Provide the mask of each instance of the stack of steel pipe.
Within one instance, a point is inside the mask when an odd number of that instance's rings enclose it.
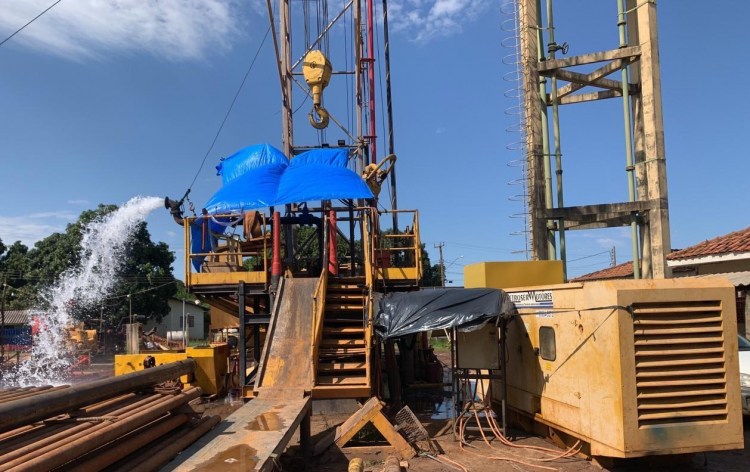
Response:
[[[38,471],[61,470],[88,471],[113,470],[154,470],[168,461],[218,423],[219,416],[203,417],[193,409],[193,405],[200,402],[201,389],[197,388],[154,389],[153,385],[193,373],[197,364],[191,359],[107,379],[65,387],[38,387],[34,389],[7,389],[0,392],[0,471]]]

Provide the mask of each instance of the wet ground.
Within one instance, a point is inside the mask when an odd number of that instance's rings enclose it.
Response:
[[[489,437],[490,445],[485,444],[480,436],[470,439],[471,447],[462,448],[452,433],[449,408],[450,402],[450,389],[423,388],[411,390],[405,399],[438,447],[448,458],[472,471],[543,471],[548,470],[571,471],[600,471],[604,469],[592,461],[577,457],[562,459],[530,465],[528,458],[546,457],[527,449],[508,447]],[[630,461],[604,470],[621,471],[653,472],[666,470],[719,472],[750,471],[750,418],[746,417],[744,422],[745,446],[743,450],[703,453],[690,457],[673,456],[652,463]],[[388,454],[383,451],[346,453],[333,446],[319,456],[309,459],[302,457],[297,435],[279,460],[283,471],[346,471],[349,460],[355,457],[363,459],[366,466],[365,471],[380,472]],[[333,428],[345,421],[351,414],[345,406],[339,410],[315,411],[310,424],[314,444]],[[510,430],[514,445],[543,447],[557,451],[561,454],[565,452],[543,438],[531,435],[519,430]],[[409,471],[426,472],[445,472],[462,469],[441,464],[427,457],[416,457],[409,460]],[[437,352],[438,356],[444,364],[449,363],[449,353]],[[503,457],[513,461],[492,459],[488,457]]]

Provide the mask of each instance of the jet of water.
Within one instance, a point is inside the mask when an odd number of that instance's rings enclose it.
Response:
[[[38,322],[39,329],[34,337],[30,359],[19,366],[10,379],[6,376],[5,383],[15,384],[19,386],[40,385],[59,385],[67,383],[68,369],[76,360],[69,349],[66,329],[75,322],[70,313],[71,304],[84,308],[94,308],[111,293],[118,279],[117,275],[130,242],[140,223],[154,210],[163,205],[163,199],[156,197],[146,197],[136,196],[115,211],[86,225],[82,235],[79,264],[65,271],[54,285],[40,295],[40,304],[32,311]]]

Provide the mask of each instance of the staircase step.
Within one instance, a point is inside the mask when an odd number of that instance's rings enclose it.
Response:
[[[335,359],[351,357],[357,357],[366,355],[366,348],[363,347],[359,348],[354,347],[348,348],[331,348],[321,347],[319,350],[319,357],[324,358],[331,359]]]
[[[362,361],[360,362],[321,362],[318,366],[318,372],[332,372],[349,371],[366,370],[366,362]]]
[[[339,283],[349,283],[353,284],[360,283],[366,283],[366,276],[341,277],[333,276],[329,276],[328,278],[329,284],[330,282]]]
[[[360,347],[364,348],[365,344],[365,339],[323,339],[321,343],[321,347]]]
[[[326,299],[326,303],[332,303],[351,302],[353,301],[357,304],[362,305],[364,296],[360,293],[327,293]]]
[[[340,335],[362,335],[364,332],[364,328],[360,327],[325,327],[324,325],[323,334]]]
[[[312,396],[315,399],[357,399],[369,397],[371,396],[371,387],[368,385],[317,385],[313,387]]]
[[[363,320],[361,316],[349,318],[347,318],[340,316],[324,317],[324,326],[330,323],[340,323],[355,324],[359,326],[363,326]]]
[[[319,377],[316,383],[318,385],[366,385],[368,384],[366,376],[348,376],[344,375],[342,376],[325,376]]]
[[[345,312],[354,311],[361,312],[365,309],[362,303],[326,303],[325,308],[326,313],[331,312]]]

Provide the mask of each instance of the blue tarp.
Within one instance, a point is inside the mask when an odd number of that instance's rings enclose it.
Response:
[[[348,153],[343,149],[315,149],[302,154],[289,161],[279,150],[267,144],[261,144],[246,148],[223,160],[217,167],[218,174],[222,177],[223,186],[212,197],[206,205],[207,211],[211,214],[242,211],[300,202],[349,198],[353,199],[374,197],[361,177],[347,167]]]

